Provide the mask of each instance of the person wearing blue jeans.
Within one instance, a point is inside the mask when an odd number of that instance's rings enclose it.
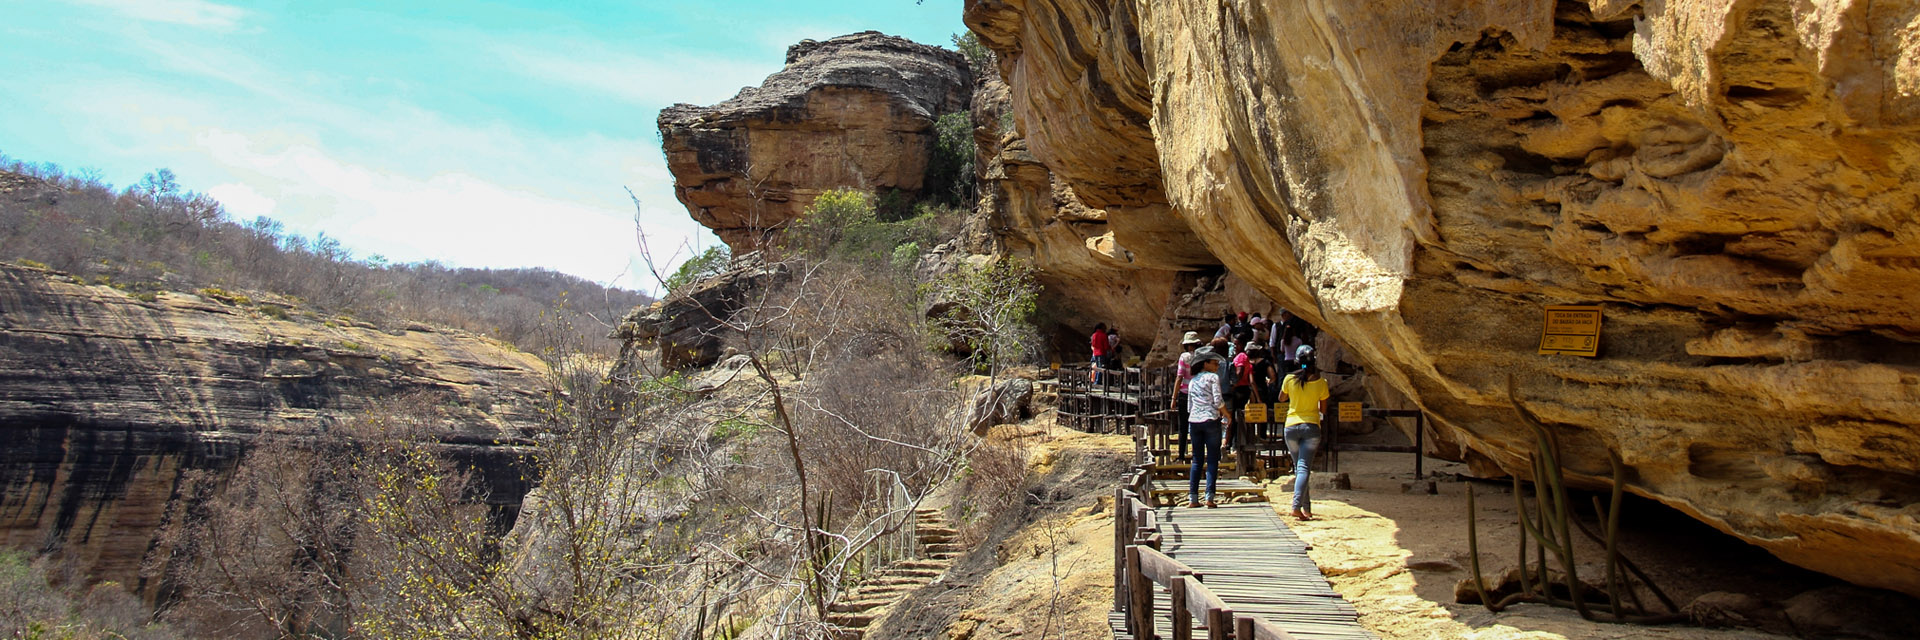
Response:
[[[1295,476],[1291,515],[1302,520],[1312,520],[1309,486],[1310,463],[1321,437],[1320,425],[1330,393],[1328,382],[1318,373],[1312,350],[1303,348],[1297,359],[1299,369],[1282,381],[1280,398],[1288,404],[1286,423],[1283,436],[1289,451],[1294,458]]]
[[[1214,500],[1220,454],[1223,422],[1230,420],[1221,391],[1219,369],[1224,359],[1210,347],[1194,351],[1194,374],[1188,385],[1188,425],[1193,454],[1190,472],[1190,492],[1189,507],[1198,507],[1203,504],[1210,508],[1217,506]],[[1201,501],[1200,482],[1203,472],[1206,480],[1205,501]]]
[[[1292,515],[1299,519],[1312,520],[1309,486],[1310,462],[1319,445],[1321,435],[1318,423],[1303,423],[1286,425],[1283,435],[1287,447],[1294,459],[1295,474],[1294,489],[1291,503]]]

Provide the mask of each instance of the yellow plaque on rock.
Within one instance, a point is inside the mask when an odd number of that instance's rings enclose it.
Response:
[[[1542,336],[1538,354],[1573,355],[1591,357],[1597,357],[1601,323],[1601,308],[1597,306],[1549,305],[1545,308]]]
[[[1339,405],[1339,420],[1342,422],[1360,422],[1362,419],[1362,403],[1358,402],[1341,402]]]
[[[1243,410],[1243,416],[1245,421],[1251,423],[1263,423],[1269,420],[1268,409],[1268,405],[1263,403],[1248,403]]]

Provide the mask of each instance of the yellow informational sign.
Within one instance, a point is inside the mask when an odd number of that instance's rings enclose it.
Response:
[[[1601,308],[1597,306],[1546,305],[1541,341],[1538,354],[1573,355],[1591,357],[1597,357],[1601,324]]]
[[[1061,367],[1061,363],[1055,361],[1050,363],[1050,370],[1057,372]]]
[[[1263,423],[1269,421],[1268,410],[1268,405],[1263,403],[1248,403],[1243,410],[1243,416],[1245,421],[1251,423]]]
[[[1362,403],[1358,402],[1341,402],[1339,405],[1339,420],[1342,422],[1360,422],[1362,419]]]

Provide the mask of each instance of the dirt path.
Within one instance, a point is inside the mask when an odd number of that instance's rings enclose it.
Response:
[[[1586,622],[1573,611],[1540,605],[1520,605],[1495,615],[1478,605],[1454,604],[1454,586],[1469,575],[1466,537],[1465,482],[1440,482],[1439,495],[1403,494],[1400,485],[1412,477],[1408,454],[1346,454],[1341,461],[1352,480],[1352,490],[1314,489],[1315,522],[1288,521],[1300,537],[1315,546],[1310,554],[1337,591],[1357,606],[1363,624],[1386,639],[1437,639],[1664,638],[1694,640],[1781,638],[1748,630],[1712,630],[1686,626],[1652,627]],[[1484,575],[1502,575],[1512,566],[1517,525],[1513,515],[1511,493],[1480,484],[1478,521]],[[1291,497],[1291,485],[1274,483],[1268,495],[1283,514]],[[1704,585],[1674,584],[1661,582],[1682,604]],[[1459,466],[1428,459],[1427,469],[1452,472]],[[1586,558],[1601,558],[1601,549],[1587,544],[1576,552]],[[1584,572],[1598,572],[1599,566],[1582,566]]]

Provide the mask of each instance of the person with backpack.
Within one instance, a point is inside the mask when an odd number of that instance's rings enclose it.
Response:
[[[1221,389],[1220,367],[1224,359],[1209,347],[1195,352],[1194,362],[1197,369],[1188,385],[1188,426],[1193,442],[1193,452],[1190,470],[1190,497],[1187,507],[1216,507],[1215,495],[1223,425],[1232,423]],[[1205,500],[1201,501],[1200,483],[1204,472],[1206,487]]]
[[[1252,396],[1252,371],[1251,356],[1247,351],[1247,343],[1236,339],[1234,343],[1236,348],[1231,361],[1231,368],[1225,375],[1230,376],[1231,384],[1227,401],[1232,415],[1239,415]],[[1229,446],[1237,449],[1245,444],[1246,434],[1236,433],[1233,428],[1227,428]]]
[[[1090,338],[1091,358],[1091,369],[1090,380],[1097,385],[1102,382],[1110,348],[1108,339],[1107,326],[1103,323],[1097,323]]]
[[[1188,410],[1187,412],[1188,387],[1193,374],[1193,368],[1196,358],[1195,353],[1202,343],[1198,333],[1194,331],[1186,331],[1182,339],[1183,352],[1179,356],[1176,368],[1175,393],[1170,410],[1175,412],[1173,424],[1185,429],[1187,424]],[[1179,443],[1178,458],[1186,458],[1188,443],[1192,441],[1192,433],[1185,433]]]
[[[1309,490],[1310,461],[1321,440],[1321,425],[1330,393],[1327,381],[1320,376],[1311,348],[1302,348],[1296,359],[1299,368],[1284,379],[1281,386],[1281,398],[1288,406],[1283,436],[1289,451],[1294,458],[1295,473],[1294,490],[1291,505],[1291,516],[1303,520],[1313,520]]]

